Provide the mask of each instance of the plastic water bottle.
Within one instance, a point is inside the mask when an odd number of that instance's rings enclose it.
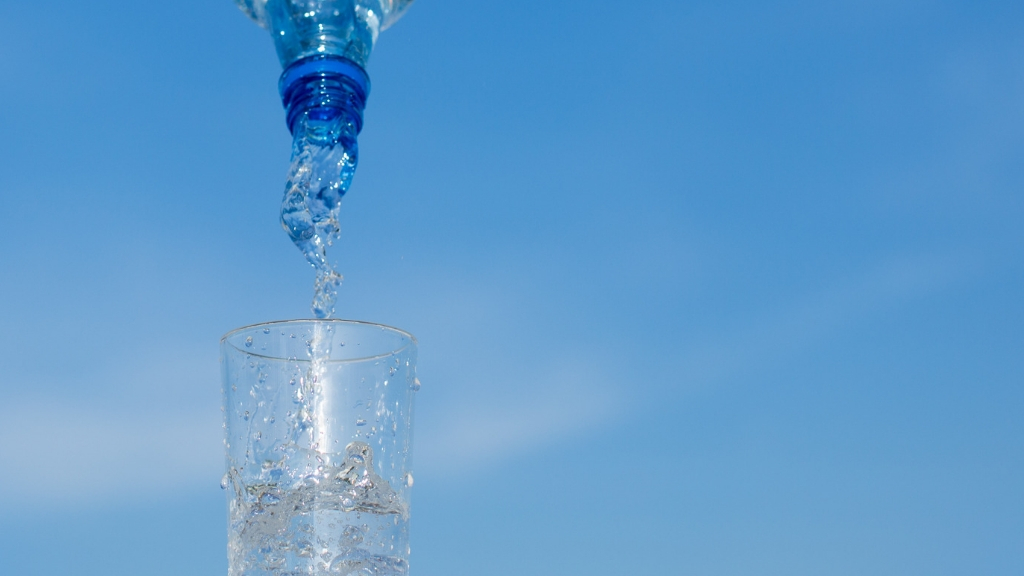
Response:
[[[241,9],[260,25],[272,33],[282,66],[286,68],[304,58],[319,56],[346,59],[361,67],[365,67],[379,32],[387,28],[400,18],[413,0],[235,0]]]
[[[339,235],[338,216],[341,199],[351,185],[358,159],[357,137],[363,126],[363,113],[370,90],[370,82],[365,67],[380,32],[396,21],[414,0],[236,0],[241,9],[271,33],[284,70],[279,81],[279,89],[286,114],[287,126],[293,137],[292,161],[281,212],[281,224],[317,272],[312,310],[318,318],[333,316],[340,277],[328,260],[326,250]]]

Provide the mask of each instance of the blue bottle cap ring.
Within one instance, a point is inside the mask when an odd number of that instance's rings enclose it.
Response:
[[[331,55],[315,55],[298,60],[287,67],[282,74],[279,83],[279,90],[286,113],[286,120],[289,131],[294,134],[298,119],[309,110],[316,108],[320,109],[344,111],[354,123],[357,135],[362,129],[362,116],[370,86],[369,77],[360,66],[347,59]]]
[[[365,101],[369,94],[370,86],[369,76],[359,65],[345,58],[332,55],[316,55],[303,58],[289,65],[283,72],[279,81],[279,92],[283,99],[291,87],[296,83],[308,77],[322,77],[339,75],[347,78],[352,81],[361,92],[360,96]]]

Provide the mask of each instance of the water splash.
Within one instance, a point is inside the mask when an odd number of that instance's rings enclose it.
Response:
[[[315,289],[311,309],[316,318],[328,318],[334,315],[338,290],[343,279],[328,257],[327,250],[337,239],[340,233],[339,218],[341,199],[350,186],[357,166],[358,151],[357,140],[358,126],[355,119],[344,113],[316,114],[311,111],[299,118],[295,126],[290,169],[281,210],[281,224],[290,237],[316,271]]]
[[[355,441],[334,459],[318,453],[317,465],[304,470],[292,468],[288,460],[263,463],[259,481],[245,484],[238,470],[232,467],[222,484],[232,488],[233,497],[229,504],[231,529],[228,544],[232,576],[261,575],[299,575],[405,576],[408,572],[407,551],[395,546],[407,541],[408,505],[373,468],[373,450],[367,443]]]

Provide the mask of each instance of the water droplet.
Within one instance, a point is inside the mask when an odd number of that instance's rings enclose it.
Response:
[[[368,422],[364,419],[357,419],[356,422],[356,426],[365,426],[367,423]]]
[[[249,411],[244,411],[243,419],[246,421],[248,421],[250,417],[250,415]]]
[[[405,482],[407,486],[411,488],[414,484],[414,480],[413,476],[411,472],[407,472],[405,476]]]
[[[351,525],[346,525],[342,531],[341,540],[345,545],[352,546],[360,544],[364,539],[363,531],[359,527]]]
[[[421,386],[421,384],[418,378],[414,378],[414,380],[411,386],[412,390],[416,391],[420,390]]]
[[[222,477],[220,481],[220,485],[221,489],[225,489],[226,490],[228,486],[230,481],[228,472],[227,474],[226,472]]]
[[[299,557],[312,558],[314,554],[314,549],[312,544],[308,541],[303,540],[303,541],[298,542],[296,546],[297,550],[297,554]]]
[[[270,334],[270,328],[264,328],[263,331],[264,334]]]
[[[250,335],[248,338],[247,336],[244,343],[246,347],[251,347],[253,344],[253,339]]]

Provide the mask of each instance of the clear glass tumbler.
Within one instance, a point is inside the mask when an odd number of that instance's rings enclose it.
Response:
[[[229,522],[229,576],[338,575],[389,576],[409,573],[409,521],[413,398],[420,385],[415,373],[416,341],[410,334],[387,326],[340,320],[298,320],[263,324],[238,329],[225,335],[221,342],[227,471],[221,484],[228,494]]]

